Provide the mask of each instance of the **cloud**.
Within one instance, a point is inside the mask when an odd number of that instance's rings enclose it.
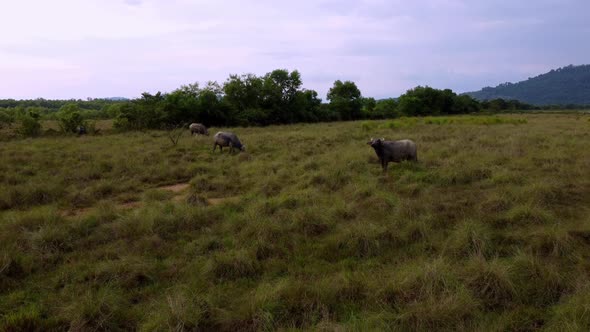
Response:
[[[31,97],[62,98],[117,95],[138,96],[144,91],[169,91],[189,82],[211,80],[224,81],[230,73],[253,73],[261,75],[276,68],[297,69],[302,73],[305,88],[316,89],[323,97],[335,79],[356,80],[364,95],[379,97],[396,96],[418,84],[464,91],[526,78],[559,66],[587,61],[590,47],[581,42],[589,30],[586,14],[590,5],[580,0],[507,1],[425,0],[410,2],[398,0],[305,0],[293,2],[227,0],[223,1],[157,0],[57,0],[50,2],[23,0],[5,5],[6,18],[0,21],[0,29],[11,32],[0,35],[0,97]]]

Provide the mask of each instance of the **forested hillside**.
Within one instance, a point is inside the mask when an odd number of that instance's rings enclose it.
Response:
[[[479,91],[465,93],[478,100],[488,100],[501,98],[507,100],[515,99],[519,101],[536,105],[590,105],[590,65],[584,65],[576,66],[570,65],[517,83],[504,83],[494,87],[486,87]]]

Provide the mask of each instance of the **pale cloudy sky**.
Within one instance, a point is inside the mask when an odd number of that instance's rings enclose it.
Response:
[[[301,71],[305,88],[317,90],[322,98],[336,79],[355,81],[365,96],[382,97],[397,96],[418,84],[464,92],[508,81],[518,81],[564,65],[590,63],[590,1],[586,0],[319,0],[282,1],[276,0],[214,0],[2,0],[0,15],[0,98],[76,98],[120,96],[137,98],[142,92],[171,91],[183,84],[213,80],[223,82],[230,73],[252,73],[260,75],[278,68]]]

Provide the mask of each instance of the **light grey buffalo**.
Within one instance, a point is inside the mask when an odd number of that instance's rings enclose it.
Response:
[[[245,151],[245,145],[243,145],[235,134],[231,132],[219,132],[214,135],[214,147],[213,151],[215,151],[217,146],[219,146],[222,153],[222,147],[229,147],[231,152],[233,152],[235,147],[241,151]]]
[[[379,139],[372,139],[368,143],[375,151],[381,163],[384,172],[387,171],[388,162],[400,162],[405,160],[418,161],[417,156],[417,148],[415,142],[408,139],[392,141],[387,141],[383,138]]]
[[[198,134],[210,136],[209,135],[208,129],[202,124],[198,123],[193,123],[191,124],[190,124],[189,128],[191,132],[191,135]]]

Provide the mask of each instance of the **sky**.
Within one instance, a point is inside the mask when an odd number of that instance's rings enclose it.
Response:
[[[304,0],[292,1],[270,0],[220,0],[214,1],[182,0],[20,0],[4,2],[0,14],[0,98],[28,99],[33,98],[61,99],[122,96],[132,98],[140,96],[142,92],[169,92],[185,84],[212,81],[224,82],[230,74],[252,73],[260,76],[275,69],[298,70],[302,76],[304,88],[317,90],[323,100],[335,80],[350,80],[356,83],[364,96],[378,98],[395,97],[418,85],[452,89],[456,92],[471,91],[505,82],[517,82],[565,65],[590,64],[590,0]]]

